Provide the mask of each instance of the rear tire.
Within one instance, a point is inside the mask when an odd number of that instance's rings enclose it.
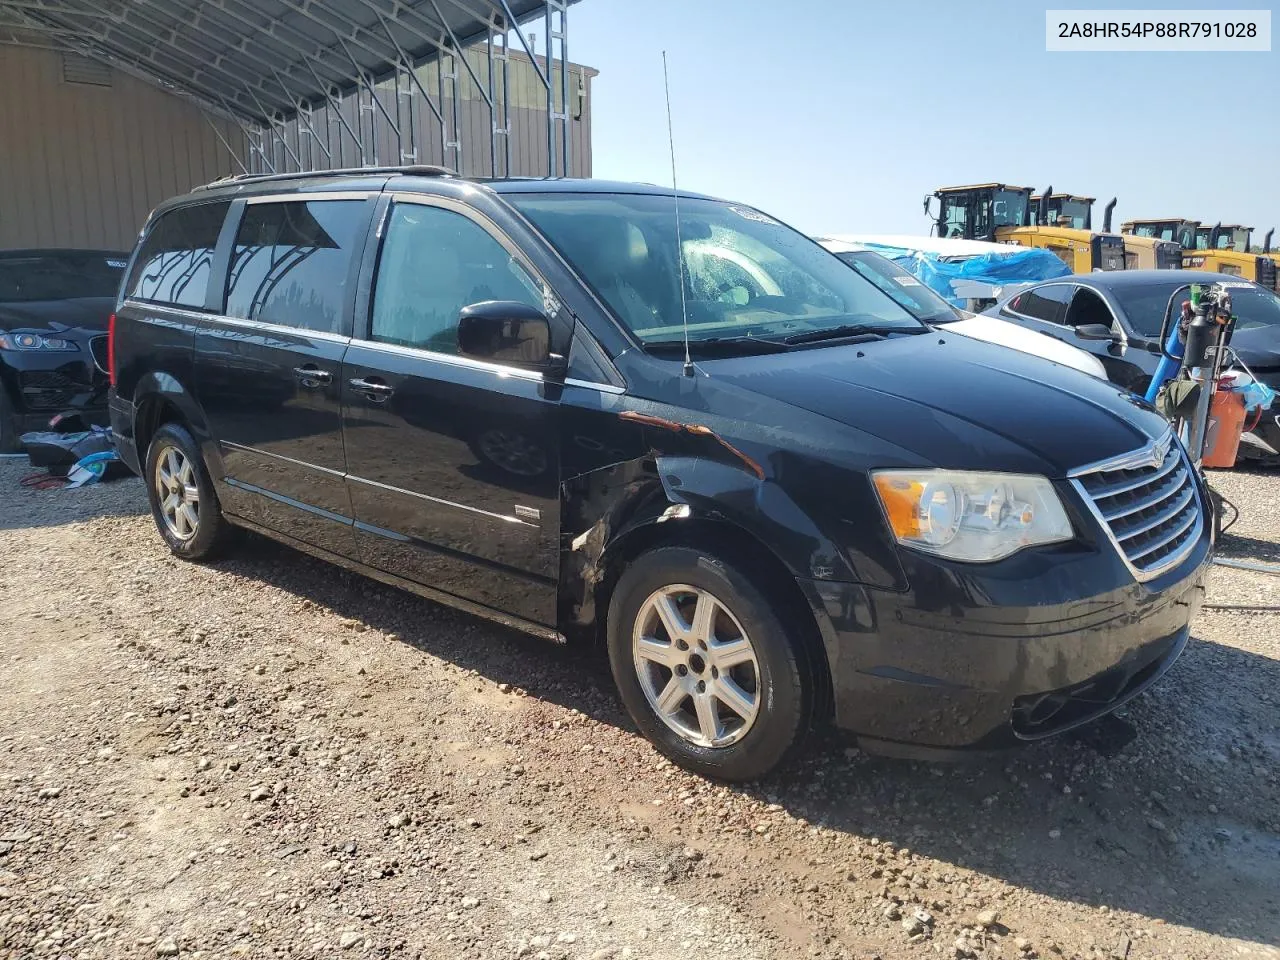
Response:
[[[148,448],[144,474],[153,517],[159,532],[173,554],[187,560],[201,560],[210,558],[223,548],[232,530],[222,514],[213,484],[196,441],[184,426],[173,422],[164,424],[157,429]]]
[[[739,569],[707,551],[686,547],[662,547],[643,554],[630,564],[615,587],[609,609],[607,631],[611,668],[624,704],[640,730],[666,756],[688,770],[722,780],[739,782],[759,779],[783,764],[807,733],[815,687],[802,649],[803,625],[791,622],[785,608]]]

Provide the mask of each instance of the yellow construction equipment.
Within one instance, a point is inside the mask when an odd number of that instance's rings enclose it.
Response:
[[[1032,225],[1040,224],[1038,210],[1047,208],[1046,225],[1088,230],[1092,230],[1092,207],[1096,198],[1066,193],[1053,193],[1045,200],[1041,195],[1032,195],[1031,201]],[[1124,245],[1125,269],[1179,269],[1182,265],[1182,249],[1178,243],[1156,237],[1131,235],[1123,238]],[[1112,215],[1117,201],[1114,197],[1105,208],[1102,234],[1112,234]]]
[[[1277,257],[1271,249],[1270,242],[1275,230],[1270,230],[1265,236],[1262,253],[1253,252],[1251,242],[1252,228],[1244,225],[1219,223],[1209,228],[1200,221],[1178,218],[1131,220],[1122,225],[1122,233],[1137,236],[1176,240],[1182,248],[1182,264],[1184,268],[1221,273],[1255,281],[1268,288],[1277,289]]]
[[[1125,269],[1124,239],[1108,230],[1094,232],[1090,225],[1074,226],[1074,219],[1079,214],[1091,225],[1091,199],[1054,194],[1051,187],[1040,195],[1038,208],[1032,213],[1032,188],[996,183],[938,188],[932,196],[940,201],[934,227],[938,236],[1009,243],[1048,250],[1058,256],[1075,273]],[[1056,215],[1050,214],[1055,196],[1062,198]],[[1057,224],[1059,218],[1071,219],[1073,225]],[[925,209],[932,216],[930,198],[926,198]],[[1080,200],[1089,200],[1081,215]]]

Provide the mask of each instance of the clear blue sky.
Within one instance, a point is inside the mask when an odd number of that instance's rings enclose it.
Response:
[[[582,0],[569,10],[570,57],[601,70],[593,86],[594,176],[670,184],[661,52],[668,50],[679,181],[686,188],[750,202],[809,232],[925,232],[921,198],[937,186],[994,180],[1094,195],[1096,222],[1106,200],[1117,195],[1116,219],[1175,215],[1280,228],[1280,16],[1275,0],[1216,4],[1162,0],[1149,8],[1273,8],[1272,53],[1049,53],[1044,50],[1044,9],[1108,7],[1106,2],[1002,0],[784,0],[775,4],[745,0]]]

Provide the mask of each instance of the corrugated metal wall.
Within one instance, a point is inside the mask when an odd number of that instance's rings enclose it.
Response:
[[[73,60],[64,77],[64,55],[58,51],[0,44],[0,247],[82,247],[129,250],[149,211],[162,200],[240,170],[197,106],[124,73]],[[489,110],[466,70],[459,63],[458,158],[452,149],[442,150],[439,124],[418,94],[413,106],[417,163],[446,163],[468,176],[492,176]],[[528,57],[512,52],[510,62],[511,176],[545,176],[548,172],[545,90]],[[591,176],[591,68],[570,64],[571,169],[574,176]],[[306,167],[339,166],[335,145],[341,129],[335,117],[328,126],[333,162],[327,162],[292,122],[283,134]],[[404,162],[379,115],[378,161],[386,165]],[[220,131],[248,166],[246,141],[237,125],[215,118]],[[342,110],[352,128],[369,130],[371,103],[362,116],[352,97]],[[466,54],[478,77],[488,80],[485,49],[471,48]],[[425,88],[435,96],[439,88],[438,67],[429,64],[418,71]],[[396,118],[396,96],[389,83],[379,93],[384,108]],[[345,131],[342,165],[353,166],[361,161]],[[402,146],[408,149],[408,97],[401,96]],[[297,168],[278,141],[273,147],[280,169]],[[317,111],[311,123],[324,137],[323,111]],[[452,124],[452,99],[445,99],[442,111]],[[504,172],[500,145],[498,175]],[[66,76],[94,82],[68,82]]]
[[[117,70],[99,71],[98,83],[73,83],[65,80],[62,52],[0,44],[0,247],[85,247],[129,250],[150,209],[164,199],[234,171],[235,165],[197,106]],[[216,119],[229,142],[241,147],[244,141],[237,126]],[[71,76],[82,76],[73,58]]]

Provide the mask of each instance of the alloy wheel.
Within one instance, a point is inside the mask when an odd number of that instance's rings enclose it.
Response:
[[[727,607],[709,592],[689,585],[677,584],[660,588],[647,598],[636,617],[632,639],[633,661],[646,701],[663,722],[684,740],[702,747],[726,747],[738,741],[750,731],[759,711],[762,683],[755,649],[745,630]]]
[[[197,534],[199,521],[199,490],[193,465],[184,452],[176,446],[165,446],[156,461],[154,484],[162,519],[171,534],[181,540],[189,540]]]

